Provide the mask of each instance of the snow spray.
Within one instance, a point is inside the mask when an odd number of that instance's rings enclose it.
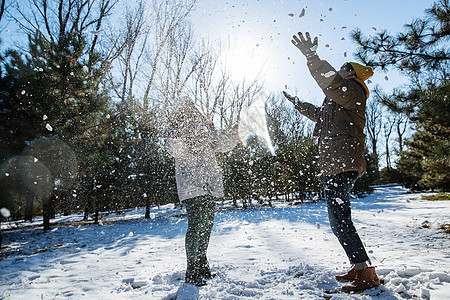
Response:
[[[275,151],[270,138],[267,126],[265,110],[265,103],[267,98],[264,93],[260,93],[260,96],[247,107],[243,109],[240,115],[240,120],[238,126],[238,131],[239,137],[244,146],[247,146],[247,142],[250,137],[255,136],[263,140],[264,143],[268,148],[273,156],[275,156]]]

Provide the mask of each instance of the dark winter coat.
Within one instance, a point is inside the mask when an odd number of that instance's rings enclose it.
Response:
[[[313,77],[326,95],[321,108],[305,102],[300,102],[296,105],[296,109],[303,114],[316,123],[313,135],[319,138],[319,157],[321,170],[323,175],[333,175],[348,171],[357,171],[361,177],[366,170],[365,151],[365,138],[364,129],[366,121],[365,115],[366,101],[369,93],[363,81],[359,81],[356,77],[346,78],[342,78],[330,64],[316,56],[314,56],[308,59],[307,65]]]

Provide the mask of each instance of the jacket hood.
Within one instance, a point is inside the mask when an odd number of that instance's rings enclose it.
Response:
[[[372,68],[369,66],[364,66],[358,63],[354,62],[348,62],[353,68],[355,70],[356,76],[359,79],[363,81],[367,80],[368,79],[373,76],[374,73]]]
[[[351,79],[356,81],[364,88],[366,96],[366,99],[370,98],[369,97],[369,90],[364,81],[354,76],[350,76],[345,79]]]

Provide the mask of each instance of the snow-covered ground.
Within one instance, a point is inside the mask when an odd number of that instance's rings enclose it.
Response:
[[[234,210],[224,206],[218,206],[209,252],[209,257],[213,272],[218,274],[203,288],[183,284],[185,266],[184,237],[187,221],[184,211],[171,205],[152,209],[152,219],[143,219],[143,210],[134,210],[120,216],[109,215],[116,222],[107,222],[107,216],[100,225],[55,226],[51,232],[43,233],[41,227],[25,227],[4,231],[0,267],[0,299],[7,299],[189,299],[445,299],[450,299],[450,237],[439,229],[440,224],[450,223],[450,201],[423,201],[420,194],[412,194],[398,186],[377,187],[375,193],[364,198],[354,199],[353,219],[384,285],[377,289],[369,290],[362,294],[343,294],[337,292],[340,286],[334,279],[334,274],[347,269],[349,265],[343,251],[329,228],[324,202],[290,206],[280,203],[274,208],[257,208],[246,210]],[[81,216],[65,217],[65,221],[76,219],[80,220]]]

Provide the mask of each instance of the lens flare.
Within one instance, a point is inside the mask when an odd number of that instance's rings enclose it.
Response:
[[[253,136],[260,138],[268,148],[272,155],[275,156],[275,150],[272,144],[269,134],[267,126],[265,110],[265,99],[267,99],[264,94],[260,94],[260,97],[254,101],[251,105],[241,111],[240,118],[238,129],[238,133],[242,143],[246,146],[249,138]]]
[[[70,147],[59,139],[51,138],[43,138],[38,139],[23,152],[35,158],[47,167],[51,174],[51,180],[55,190],[65,190],[69,188],[76,178],[78,167],[76,155]]]
[[[4,217],[5,218],[9,218],[11,214],[10,211],[6,208],[1,208],[0,211],[0,215]]]
[[[16,168],[18,175],[27,189],[29,191],[39,198],[48,199],[51,194],[53,189],[53,185],[51,179],[51,173],[49,169],[41,162],[34,157],[30,156],[21,156],[17,158],[17,163]]]
[[[36,159],[35,157],[29,156],[15,156],[7,161],[1,169],[8,178],[9,185],[13,190],[17,190],[17,188],[13,188],[20,186],[22,190],[28,192],[41,199],[47,199],[51,194],[53,187],[50,179],[51,175],[47,167]]]
[[[60,140],[53,138],[46,138],[42,137],[34,141],[23,151],[21,155],[10,158],[2,163],[0,167],[0,180],[4,181],[5,187],[9,192],[16,193],[30,193],[36,197],[43,200],[48,199],[55,190],[68,190],[75,180],[78,170],[77,159],[75,154],[70,147]]]

